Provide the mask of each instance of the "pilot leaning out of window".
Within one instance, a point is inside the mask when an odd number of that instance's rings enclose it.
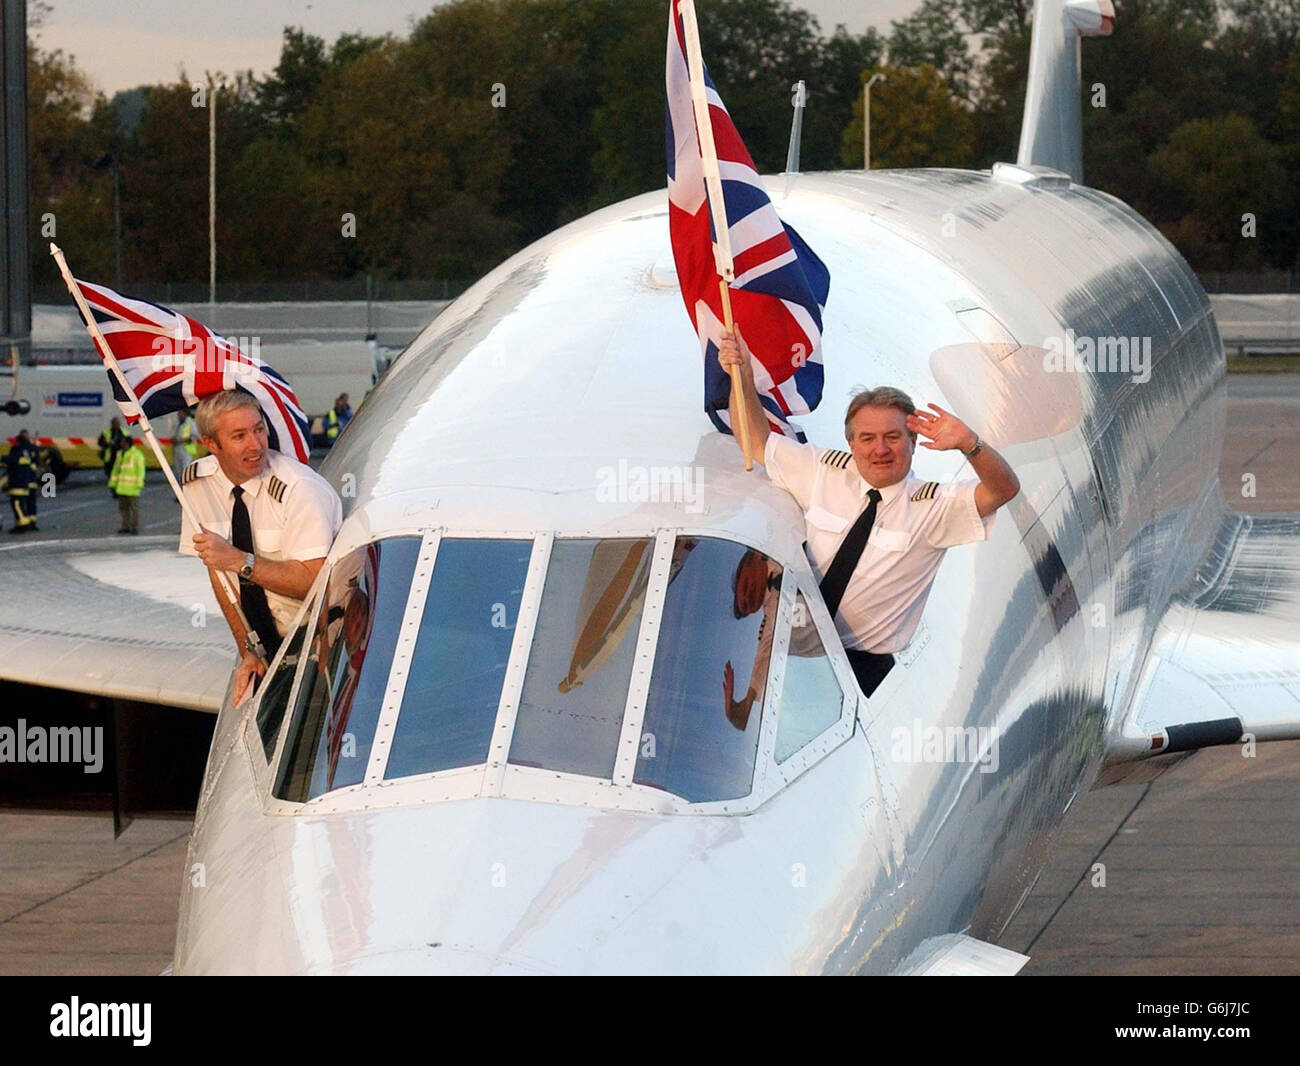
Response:
[[[822,592],[862,691],[869,696],[893,666],[894,656],[912,637],[945,549],[990,537],[996,510],[1019,493],[1019,480],[1004,459],[955,416],[932,403],[929,411],[919,411],[903,391],[886,386],[860,392],[851,399],[844,421],[848,452],[803,445],[770,431],[754,385],[750,353],[742,338],[725,332],[718,360],[725,371],[739,367],[751,444],[773,483],[789,492],[805,513],[807,549]],[[961,450],[978,478],[943,484],[918,480],[910,471],[919,433],[929,450]]]
[[[234,390],[215,393],[200,402],[196,414],[198,434],[211,454],[186,466],[183,493],[203,529],[195,529],[187,514],[183,517],[179,551],[200,557],[210,570],[213,586],[242,657],[236,672],[233,699],[237,705],[255,678],[263,675],[323,564],[342,522],[341,500],[330,484],[310,467],[271,448],[263,412],[251,394]],[[241,610],[253,632],[249,632],[229,603],[214,574],[220,569],[237,578]]]

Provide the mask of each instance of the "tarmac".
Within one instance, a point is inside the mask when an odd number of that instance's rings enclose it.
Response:
[[[1259,745],[1256,759],[1243,760],[1237,748],[1211,749],[1194,754],[1153,782],[1108,787],[1078,796],[1056,838],[1048,865],[999,943],[1031,956],[1023,975],[1197,975],[1300,974],[1300,914],[1295,901],[1300,878],[1300,745],[1299,741]],[[110,813],[38,812],[0,809],[0,975],[148,975],[161,973],[171,961],[190,819],[137,817],[115,841]],[[1300,374],[1233,375],[1229,380],[1228,433],[1220,470],[1228,505],[1256,513],[1300,511]],[[75,473],[53,500],[41,500],[40,533],[0,540],[0,565],[11,564],[11,541],[115,537],[118,517],[99,476]],[[155,471],[142,502],[142,532],[176,532],[178,510]],[[1242,498],[1242,474],[1254,474],[1256,495]]]

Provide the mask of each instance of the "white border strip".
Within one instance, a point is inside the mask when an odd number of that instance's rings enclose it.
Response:
[[[417,559],[403,619],[394,650],[393,661],[371,748],[364,784],[369,787],[382,781],[391,749],[391,743],[418,635],[442,534],[440,529],[425,534]]]
[[[520,700],[554,540],[554,533],[541,533],[535,538],[517,616],[513,641],[499,699],[498,709],[483,777],[481,796],[500,796],[518,714]]]
[[[775,772],[774,750],[781,709],[785,668],[791,631],[792,610],[796,595],[796,578],[783,567],[782,581],[776,615],[772,623],[776,626],[769,664],[769,673],[760,710],[760,730],[756,752],[756,764],[750,793],[765,800],[769,793],[767,786],[769,778],[778,776]]]

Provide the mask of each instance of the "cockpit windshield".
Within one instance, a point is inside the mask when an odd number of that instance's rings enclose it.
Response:
[[[654,547],[652,538],[630,540],[557,540],[552,549],[509,757],[513,764],[610,779],[613,774]]]
[[[297,804],[365,780],[398,783],[429,775],[482,772],[464,785],[467,795],[512,795],[511,781],[527,781],[531,797],[544,781],[597,784],[658,810],[665,794],[690,804],[737,800],[754,792],[762,723],[777,717],[767,759],[780,765],[839,722],[848,704],[801,590],[783,595],[784,568],[761,551],[725,538],[661,535],[657,537],[501,539],[425,535],[388,539],[354,551],[333,566],[323,592],[268,685],[256,718],[269,762],[281,718],[290,719],[273,795]],[[773,671],[774,650],[785,664]],[[768,693],[769,675],[781,680]]]
[[[515,630],[532,543],[524,540],[444,539],[440,543],[384,776],[389,779],[481,764],[486,761]]]

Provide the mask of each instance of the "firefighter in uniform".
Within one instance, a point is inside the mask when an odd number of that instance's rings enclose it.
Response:
[[[200,557],[209,568],[212,583],[242,657],[235,678],[234,701],[240,702],[255,678],[262,676],[323,564],[343,519],[340,499],[330,484],[308,466],[269,448],[265,421],[256,400],[247,393],[226,390],[203,399],[197,410],[197,430],[210,455],[189,464],[183,477],[183,492],[203,529],[195,529],[187,514],[183,515],[179,551]],[[252,633],[247,630],[220,587],[216,570],[237,577],[240,604]]]
[[[859,393],[851,400],[844,423],[850,451],[823,450],[771,433],[755,390],[749,350],[730,333],[725,333],[718,360],[725,371],[738,366],[751,440],[763,452],[759,458],[773,483],[790,493],[805,513],[807,549],[824,598],[864,694],[870,696],[914,633],[939,564],[947,547],[989,538],[997,509],[1019,493],[1019,481],[1005,460],[953,415],[931,403],[932,412],[918,411],[904,392],[886,387]],[[910,473],[918,433],[930,438],[921,445],[932,450],[961,450],[979,478],[943,484],[918,479]]]
[[[146,467],[144,452],[133,439],[127,437],[125,447],[118,452],[109,480],[109,488],[116,498],[122,523],[119,534],[139,534],[139,498],[144,487]]]
[[[10,534],[17,534],[39,531],[36,514],[39,474],[39,456],[36,446],[31,442],[29,432],[24,429],[18,435],[5,460],[8,488],[15,524]]]

